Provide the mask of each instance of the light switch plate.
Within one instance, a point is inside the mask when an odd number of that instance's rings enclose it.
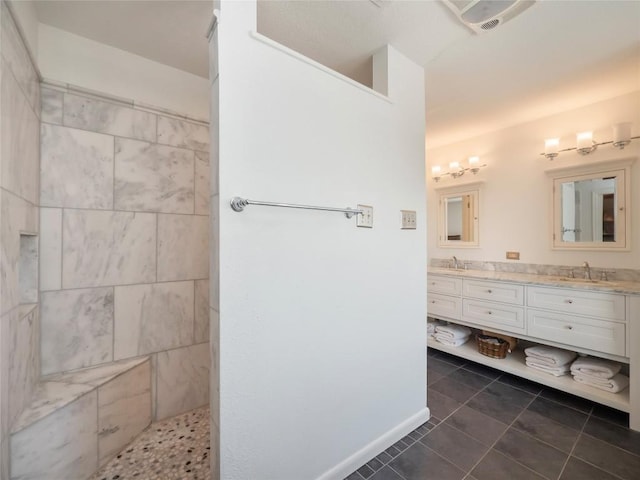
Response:
[[[506,259],[517,260],[521,259],[520,258],[520,252],[512,251],[507,251],[506,254]]]
[[[401,210],[401,229],[416,229],[416,211],[408,210]]]
[[[356,215],[357,219],[356,218],[356,223],[357,227],[372,228],[373,226],[373,207],[365,205],[358,204],[356,209],[362,210],[364,213]]]

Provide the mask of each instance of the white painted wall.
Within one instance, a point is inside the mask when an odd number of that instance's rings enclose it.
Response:
[[[255,30],[255,2],[223,2],[218,33],[219,50],[220,142],[220,412],[221,479],[340,479],[427,419],[425,378],[426,254],[424,163],[424,105],[423,70],[391,48],[376,59],[389,64],[389,78],[376,80],[387,85],[390,100],[249,33]],[[252,199],[344,207],[361,203],[374,206],[374,229],[356,228],[355,221],[337,213],[250,206],[242,213],[232,212],[228,201],[238,194]],[[418,230],[400,230],[400,209],[417,209]]]
[[[90,40],[44,24],[39,24],[39,40],[38,63],[42,76],[46,79],[58,81],[121,97],[154,106],[164,108],[199,119],[208,120],[209,80],[156,62],[140,56]]]
[[[437,186],[453,186],[472,180],[484,180],[480,196],[480,248],[469,249],[453,248],[438,248],[437,243],[437,194],[435,182],[427,174],[428,259],[456,256],[464,260],[505,261],[506,250],[521,252],[520,263],[579,265],[586,259],[592,266],[614,268],[640,268],[640,159],[632,166],[632,246],[629,252],[560,251],[551,249],[551,180],[544,170],[557,166],[576,165],[604,160],[640,156],[640,141],[636,140],[621,151],[610,146],[601,146],[596,152],[584,157],[572,152],[561,153],[552,163],[539,154],[544,151],[544,139],[560,137],[560,148],[574,147],[576,132],[593,130],[595,141],[610,141],[613,134],[611,125],[625,121],[633,122],[632,135],[640,135],[640,91],[638,91],[559,114],[467,139],[441,147],[427,150],[427,172],[431,172],[431,165],[442,165],[444,171],[451,160],[463,161],[471,155],[479,155],[488,166],[475,177],[466,175],[457,181],[446,177]]]

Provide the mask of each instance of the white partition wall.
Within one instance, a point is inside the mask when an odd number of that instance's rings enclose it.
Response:
[[[224,479],[341,479],[427,419],[425,374],[426,261],[423,70],[389,46],[374,56],[374,84],[383,94],[367,89],[255,33],[257,5],[253,2],[222,2],[218,25],[212,38],[213,84],[213,110],[219,109],[219,151],[212,154],[212,166],[219,153],[219,239],[213,237],[211,258],[215,260],[219,243],[219,346],[219,368],[212,368],[214,390],[219,380],[220,477]],[[242,213],[234,212],[228,204],[235,195],[257,200],[340,207],[362,204],[373,206],[373,228],[356,228],[356,220],[337,213],[249,205]],[[417,230],[402,230],[400,210],[417,210]],[[218,311],[216,282],[212,281],[212,307]],[[216,53],[219,76],[215,82]]]

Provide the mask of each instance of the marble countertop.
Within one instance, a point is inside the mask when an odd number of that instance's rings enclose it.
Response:
[[[579,288],[583,290],[588,290],[626,294],[640,294],[640,282],[628,281],[623,281],[585,280],[578,278],[567,278],[558,276],[538,275],[534,274],[468,269],[470,270],[436,267],[428,267],[427,273],[469,278],[481,279],[493,281],[516,282],[516,283],[567,288]]]

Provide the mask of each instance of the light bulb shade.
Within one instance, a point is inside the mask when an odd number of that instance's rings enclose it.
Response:
[[[545,156],[549,157],[550,156],[557,156],[558,152],[559,144],[559,139],[557,138],[552,138],[550,139],[546,139],[545,142]]]
[[[479,157],[477,156],[473,156],[468,158],[468,163],[470,167],[474,167],[478,165],[479,161]]]
[[[613,125],[613,146],[621,149],[631,142],[631,123],[625,122]]]
[[[586,132],[582,132],[577,134],[577,148],[580,149],[587,148],[591,148],[593,142],[592,138],[592,134],[591,130]]]
[[[594,144],[591,131],[587,132],[582,132],[577,134],[577,145],[576,149],[578,153],[582,155],[586,155],[592,152],[597,148]]]
[[[441,167],[439,166],[433,166],[431,170],[432,174],[433,175],[435,176],[440,174],[441,170]]]
[[[459,169],[460,167],[460,163],[456,161],[449,163],[449,167],[452,169]]]

